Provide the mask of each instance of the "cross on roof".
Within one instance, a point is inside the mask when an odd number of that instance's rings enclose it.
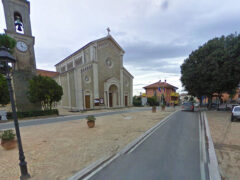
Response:
[[[110,35],[110,31],[111,31],[109,27],[106,29],[108,31],[108,35]]]

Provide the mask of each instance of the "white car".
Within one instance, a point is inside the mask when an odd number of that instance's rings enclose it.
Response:
[[[232,110],[232,114],[231,119],[232,123],[235,119],[240,119],[240,106],[234,106]]]

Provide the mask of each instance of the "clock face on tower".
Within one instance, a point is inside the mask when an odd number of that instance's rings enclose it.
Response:
[[[16,45],[16,46],[19,51],[24,52],[28,50],[28,47],[26,43],[21,41],[18,41]]]

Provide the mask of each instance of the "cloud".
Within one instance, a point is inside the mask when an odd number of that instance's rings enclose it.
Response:
[[[124,64],[135,77],[134,82],[134,91],[139,92],[143,84],[147,85],[161,79],[167,78],[168,81],[181,88],[180,77],[180,66],[184,59],[195,49],[210,39],[217,36],[226,35],[239,31],[240,23],[239,19],[240,13],[239,9],[240,1],[234,0],[203,0],[199,1],[193,0],[110,0],[83,0],[79,1],[73,0],[42,0],[40,1],[31,1],[31,19],[33,35],[35,36],[35,53],[37,62],[37,66],[51,70],[54,69],[55,64],[89,42],[107,35],[106,27],[110,27],[112,35],[123,48],[126,52],[124,58]],[[0,32],[4,32],[5,25],[2,5],[0,8]]]
[[[126,60],[127,58],[129,63],[133,63],[146,62],[146,59],[153,60],[158,59],[169,58],[173,58],[177,57],[186,56],[190,53],[193,48],[192,45],[187,44],[185,45],[178,45],[173,43],[165,44],[155,44],[150,42],[146,42],[142,41],[134,44],[127,44],[125,45],[126,53]]]
[[[170,1],[166,0],[162,2],[164,3],[161,4],[162,9],[164,10],[168,9],[169,3],[169,2]]]
[[[61,61],[65,57],[67,57],[70,53],[74,53],[69,49],[67,48],[55,47],[38,47],[38,45],[35,49],[36,59],[37,68],[49,70],[56,70],[54,65]]]

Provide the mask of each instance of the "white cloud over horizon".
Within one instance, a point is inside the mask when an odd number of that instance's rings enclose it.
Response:
[[[32,30],[35,37],[35,52],[37,67],[41,69],[55,70],[54,65],[90,41],[103,37],[107,34],[106,28],[110,27],[112,36],[116,39],[126,52],[124,58],[124,64],[129,71],[134,77],[134,94],[138,94],[145,91],[141,88],[156,81],[166,79],[170,83],[182,90],[180,79],[180,66],[184,60],[192,51],[210,39],[219,36],[239,32],[240,22],[238,18],[240,14],[239,8],[240,2],[236,0],[230,0],[226,1],[222,0],[204,0],[200,1],[190,0],[112,0],[83,0],[79,1],[73,0],[43,0],[39,1],[30,1],[31,5],[31,12]],[[6,26],[3,11],[2,4],[0,7],[0,32],[4,32]]]

